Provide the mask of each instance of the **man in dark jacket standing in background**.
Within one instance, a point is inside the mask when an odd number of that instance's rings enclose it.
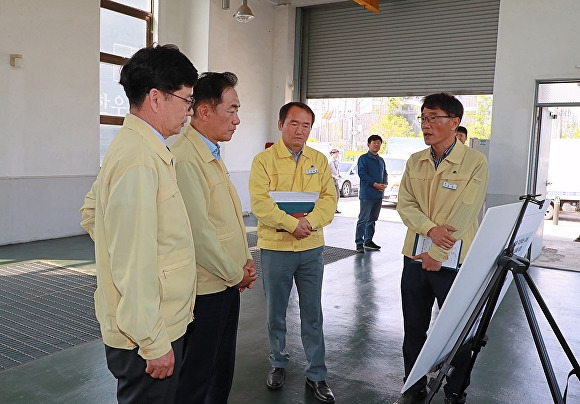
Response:
[[[367,142],[369,150],[366,154],[360,156],[357,164],[360,181],[359,195],[360,203],[360,211],[357,223],[355,239],[357,253],[365,253],[365,248],[371,250],[378,250],[381,248],[372,241],[375,231],[375,224],[378,219],[382,203],[384,191],[387,185],[387,174],[385,162],[378,154],[382,144],[382,138],[377,135],[371,135]]]

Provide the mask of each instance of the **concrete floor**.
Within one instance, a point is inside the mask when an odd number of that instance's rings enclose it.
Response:
[[[328,373],[327,381],[335,394],[337,403],[393,403],[398,396],[402,385],[403,369],[401,353],[402,329],[399,284],[402,265],[401,248],[405,229],[392,207],[384,207],[377,225],[376,243],[383,246],[382,250],[351,256],[326,266],[323,293],[324,320]],[[468,394],[468,403],[496,404],[553,403],[516,290],[512,284],[488,329],[489,342],[480,354],[474,368]],[[36,403],[72,403],[95,404],[115,402],[115,382],[106,367],[102,342],[97,340],[0,372],[0,402],[13,404]],[[291,358],[285,386],[280,391],[269,391],[265,385],[266,374],[269,369],[263,292],[259,281],[253,289],[245,291],[242,298],[235,379],[229,403],[317,403],[310,391],[305,389],[303,371],[305,360],[300,341],[297,296],[293,292],[288,310],[288,348]],[[580,335],[577,324],[580,313],[578,294],[580,287],[580,273],[532,266],[529,271],[577,358],[580,358]],[[0,266],[31,260],[45,260],[90,273],[94,264],[92,241],[86,236],[0,247]],[[355,219],[352,213],[358,206],[357,198],[341,198],[339,208],[342,212],[325,231],[327,245],[353,249]],[[536,306],[536,314],[562,391],[571,366]],[[580,403],[580,381],[572,379],[567,403]],[[556,249],[567,240],[556,235],[552,245]],[[440,391],[432,402],[444,402]],[[580,250],[580,243],[573,243],[568,249]]]

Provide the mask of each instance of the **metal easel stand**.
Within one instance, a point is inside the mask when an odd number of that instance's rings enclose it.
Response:
[[[441,366],[438,375],[429,381],[430,393],[424,402],[429,403],[440,388],[445,376],[451,375],[454,369],[451,365],[452,360],[460,349],[466,349],[465,343],[472,351],[470,364],[465,376],[459,398],[463,395],[478,354],[487,342],[486,333],[508,272],[512,272],[518,292],[551,393],[554,403],[559,404],[566,404],[567,386],[563,396],[560,391],[540,329],[525,285],[527,284],[573,367],[567,378],[574,375],[580,380],[580,366],[533,281],[527,271],[530,263],[527,259],[514,255],[515,240],[529,202],[542,206],[543,202],[534,198],[540,195],[527,195],[520,197],[524,202],[513,230],[508,246],[498,259],[497,266],[491,280],[477,304],[449,355]],[[482,315],[473,338],[466,342],[467,337],[483,311]]]

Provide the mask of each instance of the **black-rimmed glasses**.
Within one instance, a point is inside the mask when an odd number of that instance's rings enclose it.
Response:
[[[189,98],[185,98],[178,95],[174,93],[168,92],[165,93],[176,97],[186,102],[189,106],[188,105],[188,110],[193,109],[195,100],[193,97]]]
[[[417,118],[420,124],[421,123],[422,124],[426,122],[433,123],[438,119],[436,118],[453,118],[453,116],[447,116],[449,115],[443,116],[431,115],[429,116],[418,116]]]

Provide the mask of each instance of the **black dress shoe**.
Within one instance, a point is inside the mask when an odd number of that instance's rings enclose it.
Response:
[[[364,248],[371,250],[380,250],[381,247],[380,246],[376,244],[375,244],[372,240],[365,243],[364,244]]]
[[[325,381],[313,381],[307,378],[306,379],[306,385],[312,389],[317,400],[323,403],[334,403],[335,399],[333,394],[331,390]]]
[[[421,390],[414,392],[407,392],[401,395],[394,404],[416,404],[423,403],[425,398],[429,395],[425,387]]]
[[[466,401],[467,394],[465,392],[461,397],[457,395],[459,394],[454,393],[449,396],[446,396],[444,403],[447,404],[464,404]]]
[[[268,374],[267,379],[267,388],[274,390],[280,389],[283,385],[285,381],[285,368],[280,368],[272,367]]]

